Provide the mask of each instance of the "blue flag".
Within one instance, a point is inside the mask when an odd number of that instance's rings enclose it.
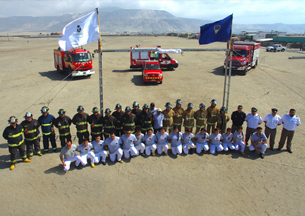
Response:
[[[225,41],[230,40],[231,36],[231,28],[233,16],[233,14],[221,20],[217,21],[213,23],[206,24],[200,27],[200,31],[199,44],[201,44],[199,45],[212,43],[218,41]]]

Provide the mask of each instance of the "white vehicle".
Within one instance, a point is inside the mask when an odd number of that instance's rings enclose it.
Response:
[[[279,51],[283,52],[286,51],[286,47],[284,47],[280,44],[273,44],[272,46],[268,46],[266,49],[267,52],[276,52],[274,51],[281,52]]]

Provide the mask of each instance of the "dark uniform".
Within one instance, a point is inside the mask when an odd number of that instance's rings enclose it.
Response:
[[[38,119],[39,122],[41,126],[43,137],[44,152],[47,153],[49,150],[49,140],[50,140],[52,147],[52,148],[55,153],[57,150],[56,142],[55,137],[55,133],[53,123],[55,119],[55,118],[53,115],[49,114],[47,116],[41,115]]]
[[[124,113],[123,111],[117,112],[119,111],[116,111],[112,113],[112,116],[116,118],[115,125],[115,134],[116,136],[120,136],[124,133],[122,131],[123,127],[122,124],[122,120]]]
[[[72,122],[72,121],[69,117],[65,115],[64,117],[59,117],[55,119],[54,124],[54,125],[57,129],[58,127],[59,133],[61,144],[62,148],[63,147],[65,146],[67,141],[72,141],[71,136],[70,130],[70,126]]]
[[[103,136],[102,138],[102,132],[103,128],[102,121],[103,117],[102,114],[96,114],[98,115],[93,114],[88,117],[88,121],[91,126],[91,137],[93,142],[97,136],[100,136],[102,140]]]
[[[227,113],[221,114],[223,113],[219,113],[217,116],[217,128],[221,129],[220,130],[221,135],[222,134],[226,132],[227,127],[227,123],[230,119],[229,115]]]
[[[141,122],[140,115],[142,110],[138,108],[139,109],[132,109],[132,114],[134,114],[136,118],[136,123],[135,121],[136,128],[141,128]]]
[[[144,135],[148,130],[153,128],[152,123],[153,118],[153,114],[149,111],[147,113],[143,110],[140,114],[141,130]]]
[[[75,114],[72,120],[73,124],[76,125],[77,135],[77,136],[79,140],[79,144],[81,144],[82,143],[84,138],[88,140],[89,140],[89,133],[88,131],[87,118],[90,116],[86,113],[81,113],[83,114],[76,113],[78,114]]]
[[[123,132],[126,133],[127,130],[129,130],[132,132],[130,133],[135,133],[136,126],[135,125],[137,119],[135,115],[131,113],[129,114],[131,115],[127,115],[126,112],[122,117]]]
[[[40,125],[40,124],[36,119],[32,119],[30,122],[26,120],[25,119],[22,123],[21,121],[21,126],[23,127],[25,140],[25,144],[27,148],[27,157],[29,158],[33,157],[33,144],[35,149],[36,154],[41,156],[40,145],[40,138],[39,136],[40,132],[38,128]]]
[[[232,126],[232,131],[233,135],[234,133],[237,129],[238,127],[243,125],[244,122],[246,117],[246,113],[242,112],[244,111],[238,112],[239,111],[235,111],[231,114]]]
[[[104,133],[105,139],[109,137],[110,135],[110,133],[114,132],[115,128],[115,126],[116,118],[111,115],[109,116],[108,117],[107,115],[102,118],[102,124],[104,128]]]
[[[19,149],[20,158],[21,157],[24,161],[26,158],[26,153],[25,144],[22,136],[23,130],[22,126],[17,124],[15,128],[11,125],[5,128],[4,132],[3,133],[3,138],[7,140],[10,154],[10,158],[11,162],[12,165],[16,164],[17,160],[17,154]]]

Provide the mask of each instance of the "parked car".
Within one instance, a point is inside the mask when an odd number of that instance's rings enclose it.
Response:
[[[266,50],[268,52],[275,52],[273,51],[281,52],[279,51],[283,52],[286,51],[286,47],[284,47],[280,44],[274,44],[272,45],[267,47]]]
[[[161,84],[162,84],[163,78],[163,76],[160,63],[159,61],[154,61],[148,60],[143,63],[142,70],[143,81],[146,82],[158,82]]]

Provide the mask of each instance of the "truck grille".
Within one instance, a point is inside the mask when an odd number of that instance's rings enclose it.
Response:
[[[239,65],[239,61],[237,60],[233,60],[232,63],[232,65]]]

